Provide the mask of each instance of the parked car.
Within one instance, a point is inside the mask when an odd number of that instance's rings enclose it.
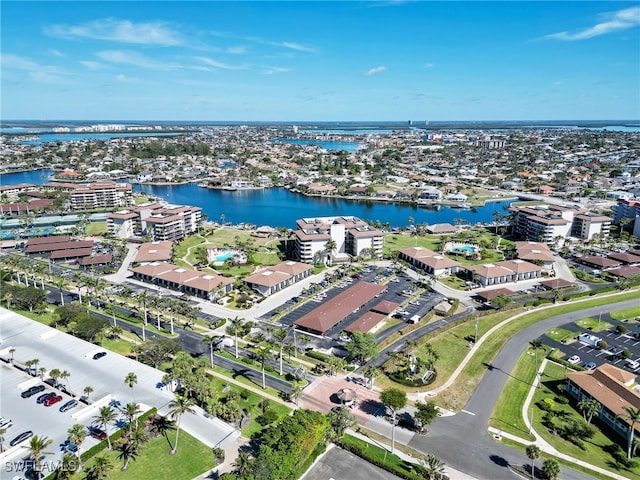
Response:
[[[32,431],[27,431],[20,434],[10,441],[10,445],[11,447],[15,446],[24,441],[34,435]]]
[[[6,429],[10,428],[13,424],[12,420],[7,418],[1,417],[0,418],[0,428],[4,428]]]
[[[96,360],[97,360],[107,355],[107,352],[103,351],[99,352],[97,352],[97,353],[93,355],[93,359]]]
[[[36,386],[30,387],[30,388],[21,393],[21,397],[24,398],[28,398],[32,396],[45,390],[45,389],[44,385],[38,385]]]
[[[47,401],[48,399],[56,396],[56,393],[52,392],[48,392],[46,393],[41,395],[37,398],[36,402],[39,404],[41,404]]]
[[[579,356],[578,355],[574,355],[568,359],[568,362],[572,364],[576,364],[580,363],[581,360]]]
[[[74,408],[78,405],[78,401],[74,399],[68,401],[59,408],[60,413],[61,412],[65,412]]]
[[[596,363],[591,361],[592,362],[588,362],[585,366],[585,369],[588,370],[592,370],[596,368]]]
[[[55,396],[50,397],[44,402],[44,406],[48,407],[53,405],[61,401],[64,398],[60,395],[53,395]]]
[[[107,433],[102,430],[98,428],[92,428],[91,431],[91,436],[101,441],[106,439],[107,437]]]

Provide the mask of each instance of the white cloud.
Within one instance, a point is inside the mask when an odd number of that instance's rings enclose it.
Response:
[[[294,50],[298,51],[307,52],[313,52],[314,50],[313,48],[307,47],[306,46],[291,42],[283,42],[279,43],[274,43],[274,45],[282,46],[283,47]]]
[[[549,35],[543,38],[555,39],[566,41],[575,41],[587,39],[635,27],[640,25],[640,7],[632,7],[614,12],[610,12],[602,15],[604,21],[600,22],[593,26],[574,33],[570,33],[565,31]]]
[[[181,65],[173,63],[163,63],[147,57],[136,52],[124,50],[108,50],[104,51],[96,52],[96,56],[105,61],[116,64],[132,65],[143,68],[161,70],[169,70],[182,68]]]
[[[53,25],[45,28],[44,32],[49,35],[69,39],[87,38],[125,43],[167,46],[176,46],[184,44],[184,40],[179,32],[170,27],[166,22],[145,22],[135,23],[131,21],[112,18],[105,18],[75,25]]]
[[[52,55],[59,57],[63,57],[64,55],[59,51],[55,49],[48,49],[48,52]]]
[[[292,68],[280,67],[265,67],[262,73],[266,75],[270,75],[289,72],[293,70]]]
[[[386,70],[386,67],[384,66],[380,66],[372,68],[365,72],[363,72],[363,75],[367,76],[371,76],[382,72]]]
[[[122,74],[120,74],[116,76],[116,79],[119,81],[126,81],[127,79],[126,75]]]
[[[428,62],[424,64],[424,67],[427,68],[432,68],[436,65],[430,62]]]
[[[231,70],[246,70],[248,67],[245,65],[231,65],[216,61],[207,57],[194,57],[206,65],[216,68]]]
[[[225,50],[227,52],[225,53],[234,54],[242,54],[246,53],[246,47],[242,46],[238,46],[234,47],[230,47]]]
[[[80,61],[80,64],[91,70],[97,70],[103,67],[103,66],[100,62],[90,61]]]
[[[65,79],[64,74],[65,72],[57,67],[39,64],[28,58],[12,54],[2,54],[0,57],[0,64],[3,70],[9,71],[12,70],[18,70],[26,73],[28,77],[34,80],[50,83],[51,82],[59,82]]]

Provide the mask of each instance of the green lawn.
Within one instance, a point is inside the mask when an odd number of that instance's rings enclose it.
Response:
[[[85,235],[103,235],[107,233],[108,229],[106,220],[101,222],[92,222],[88,224],[85,230]]]
[[[490,420],[490,424],[494,427],[506,432],[512,433],[530,441],[534,440],[533,435],[530,435],[522,416],[522,409],[527,395],[535,378],[536,372],[546,352],[540,348],[537,353],[537,364],[535,351],[531,349],[527,349],[521,355],[495,405]]]
[[[589,330],[593,332],[600,332],[608,329],[612,327],[612,324],[604,321],[600,321],[596,318],[585,318],[576,321],[575,323],[581,327],[585,329]]]
[[[576,334],[575,332],[570,330],[559,327],[556,327],[549,331],[545,333],[546,336],[558,342],[562,342],[562,340],[569,342]]]
[[[411,235],[408,233],[389,233],[385,235],[383,250],[383,255],[395,255],[396,251],[402,248],[420,246],[437,252],[440,244],[441,235],[429,235],[421,236]]]
[[[593,438],[584,442],[585,451],[572,443],[552,434],[543,424],[543,417],[545,413],[534,404],[546,398],[557,398],[560,394],[559,387],[564,384],[565,372],[565,367],[557,364],[548,363],[542,378],[542,387],[534,393],[533,420],[535,431],[559,451],[605,469],[613,471],[630,479],[640,479],[640,466],[636,466],[633,470],[612,467],[612,456],[602,449],[615,442],[620,444],[626,452],[626,441],[622,437],[608,438],[599,429]],[[562,411],[575,418],[582,418],[581,414],[570,405],[562,405],[556,402],[555,411]],[[594,425],[599,426],[598,421],[594,420]]]
[[[640,306],[638,307],[633,307],[625,309],[615,311],[610,314],[611,318],[618,320],[637,319],[640,315]]]
[[[164,437],[156,437],[143,447],[141,455],[129,464],[127,471],[121,471],[122,461],[118,460],[116,451],[110,452],[106,450],[99,455],[106,455],[114,466],[105,479],[110,480],[153,480],[162,479],[191,480],[213,468],[215,464],[211,448],[200,442],[181,429],[179,436],[178,450],[175,455],[169,455],[170,448],[167,441]],[[73,476],[75,480],[84,479],[86,474],[78,472]],[[170,431],[168,437],[172,444],[175,442],[175,431]],[[94,460],[89,460],[85,466],[90,467]]]
[[[264,252],[260,251],[252,254],[252,261],[257,264],[264,265],[276,265],[282,262],[281,261],[277,253],[272,251]]]

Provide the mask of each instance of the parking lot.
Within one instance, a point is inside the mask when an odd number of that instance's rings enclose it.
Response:
[[[640,375],[640,339],[636,335],[640,330],[640,325],[632,322],[624,322],[612,319],[607,313],[600,316],[600,321],[611,324],[611,327],[600,332],[592,332],[581,327],[575,323],[569,323],[559,327],[576,333],[564,343],[556,341],[545,335],[539,338],[545,344],[564,352],[566,361],[575,356],[579,357],[575,364],[584,367],[592,361],[597,367],[606,362]],[[606,342],[608,348],[602,349],[590,343],[598,343],[581,341],[578,336],[582,333],[588,333]],[[615,329],[620,324],[629,330],[625,333],[620,333]],[[631,354],[628,359],[622,354],[625,349]]]
[[[422,317],[444,298],[438,294],[430,292],[424,292],[419,296],[412,280],[404,274],[396,275],[394,269],[369,267],[363,271],[345,278],[331,285],[324,282],[318,285],[316,291],[312,293],[307,301],[303,298],[289,300],[284,306],[296,308],[279,320],[281,324],[291,326],[297,320],[313,310],[323,303],[328,302],[347,288],[360,281],[385,284],[386,290],[370,301],[357,311],[347,316],[344,320],[327,331],[326,336],[338,340],[342,331],[365,312],[384,300],[400,304],[395,317],[407,322],[416,315]]]
[[[132,401],[132,391],[123,381],[128,372],[134,372],[139,382],[134,386],[135,401],[140,404],[144,412],[154,405],[162,415],[169,411],[168,404],[175,397],[162,383],[163,372],[112,352],[94,360],[95,353],[103,351],[100,347],[21,316],[13,312],[0,308],[0,358],[0,401],[0,416],[11,420],[12,424],[4,436],[7,445],[19,434],[26,431],[33,431],[34,435],[45,436],[53,440],[47,460],[54,463],[62,457],[61,445],[66,441],[68,428],[77,423],[89,426],[101,406],[107,405],[112,401],[118,401],[123,405]],[[71,373],[69,377],[61,381],[69,393],[58,390],[63,399],[48,408],[36,402],[41,393],[28,398],[22,398],[21,393],[33,385],[45,385],[45,393],[54,389],[40,380],[12,366],[10,361],[12,355],[17,365],[33,359],[39,359],[38,368],[43,368],[48,372],[54,368]],[[180,425],[189,433],[210,446],[232,442],[238,435],[234,428],[215,418],[207,418],[199,411],[195,414],[184,415]],[[1,453],[0,479],[11,478],[16,474],[7,470],[7,463],[23,457],[26,451],[20,444]],[[58,408],[74,396],[79,400],[86,385],[94,388],[90,395],[91,405],[80,404],[67,412],[60,412]],[[90,447],[98,440],[88,437],[81,447],[82,452]],[[121,417],[110,429],[110,434],[115,427],[123,425]],[[46,372],[43,379],[50,378]]]

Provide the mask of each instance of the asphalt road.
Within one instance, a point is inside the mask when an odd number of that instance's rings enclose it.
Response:
[[[577,311],[553,317],[537,323],[521,331],[508,341],[491,364],[493,368],[487,370],[476,390],[469,401],[461,412],[453,416],[437,418],[429,427],[429,433],[425,436],[415,435],[408,444],[420,451],[433,453],[453,467],[481,479],[492,479],[513,478],[513,474],[507,469],[508,465],[529,465],[530,461],[524,453],[506,446],[491,439],[487,432],[488,423],[495,404],[507,381],[519,357],[531,339],[536,338],[552,328],[587,316],[598,315],[600,311],[608,312],[630,307],[637,306],[637,299],[614,304]],[[562,478],[569,480],[579,480],[591,477],[563,467]]]

